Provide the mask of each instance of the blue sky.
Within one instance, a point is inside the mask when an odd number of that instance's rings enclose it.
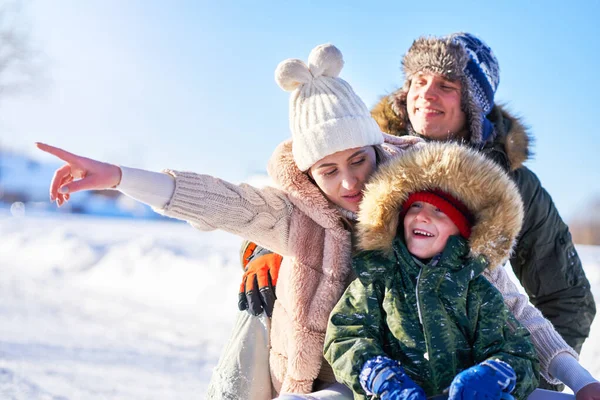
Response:
[[[600,2],[495,2],[493,7],[483,2],[436,1],[422,2],[308,1],[300,2],[234,1],[210,2],[198,1],[32,0],[24,10],[34,42],[45,54],[46,83],[38,91],[0,101],[0,144],[48,160],[34,148],[33,141],[43,141],[83,155],[125,165],[155,170],[168,168],[192,170],[238,181],[263,171],[274,146],[290,136],[288,125],[288,95],[275,84],[273,77],[275,66],[286,57],[306,59],[313,46],[330,41],[342,50],[346,64],[341,74],[369,106],[402,84],[399,60],[416,37],[427,34],[440,35],[458,31],[474,32],[491,46],[500,62],[501,74],[496,100],[505,103],[528,124],[535,139],[535,159],[526,164],[536,172],[566,219],[580,212],[592,195],[600,195],[600,139],[597,125],[600,82],[596,69],[600,60],[600,29],[597,24]]]

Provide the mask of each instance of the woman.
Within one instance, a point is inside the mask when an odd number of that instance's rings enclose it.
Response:
[[[278,296],[271,323],[270,371],[274,394],[285,393],[310,393],[319,383],[334,384],[335,379],[329,365],[323,361],[323,345],[329,314],[351,280],[352,226],[365,183],[378,164],[399,149],[384,144],[384,137],[365,105],[346,82],[338,77],[343,65],[342,54],[333,45],[321,45],[312,50],[307,64],[297,59],[284,60],[276,69],[276,80],[283,89],[292,92],[290,100],[290,125],[293,139],[280,144],[269,162],[269,173],[280,189],[257,189],[248,185],[234,185],[210,176],[185,172],[169,171],[159,174],[112,165],[81,157],[51,146],[38,144],[39,148],[63,159],[67,163],[56,171],[50,190],[51,199],[61,205],[68,200],[71,193],[82,190],[116,188],[133,197],[155,206],[156,211],[168,216],[185,220],[201,230],[222,229],[256,242],[284,256],[278,283]]]

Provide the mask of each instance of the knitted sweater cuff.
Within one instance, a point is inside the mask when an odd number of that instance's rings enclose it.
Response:
[[[555,356],[550,363],[549,372],[552,376],[554,376],[570,388],[575,394],[582,388],[587,385],[598,381],[582,366],[579,363],[576,358],[572,357],[571,354],[563,352]]]
[[[577,363],[578,355],[573,349],[569,347],[561,336],[555,330],[541,329],[536,332],[538,334],[530,336],[537,351],[539,359],[541,365],[549,367],[546,369],[542,368],[540,372],[544,379],[545,379],[552,384],[558,384],[562,382],[562,379],[550,372],[550,365],[559,354],[567,355],[573,358]]]
[[[160,209],[164,207],[169,201],[175,189],[175,182],[173,177],[168,174],[121,166],[122,177],[120,182],[116,189],[129,197],[155,208]]]

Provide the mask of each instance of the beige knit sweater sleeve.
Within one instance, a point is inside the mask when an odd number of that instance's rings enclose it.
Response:
[[[519,292],[515,284],[508,275],[504,267],[500,266],[490,271],[489,268],[484,271],[484,275],[502,294],[506,305],[519,322],[530,332],[532,340],[538,355],[540,363],[541,375],[549,382],[553,384],[558,384],[561,376],[552,376],[549,372],[549,367],[554,358],[561,353],[570,355],[577,360],[579,355],[569,346],[555,329],[550,321],[545,318],[539,310],[529,303],[527,296]],[[562,374],[559,370],[557,375]]]
[[[158,213],[186,221],[199,230],[206,231],[221,229],[255,242],[264,247],[283,255],[290,255],[288,245],[291,217],[294,207],[283,192],[277,189],[268,187],[263,189],[259,189],[247,184],[236,185],[211,176],[179,171],[167,170],[163,171],[175,178],[175,189],[169,202],[162,208],[154,208]]]

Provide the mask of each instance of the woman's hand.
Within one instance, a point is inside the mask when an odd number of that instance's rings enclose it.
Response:
[[[59,148],[41,143],[36,143],[36,146],[41,150],[51,154],[66,162],[66,164],[56,170],[51,182],[50,189],[50,197],[51,201],[56,201],[58,206],[60,206],[68,201],[70,194],[76,192],[84,190],[101,190],[115,187],[120,183],[121,177],[121,170],[118,166],[90,159],[73,154]]]
[[[585,386],[578,391],[576,395],[576,400],[600,400],[600,382],[595,382]]]

